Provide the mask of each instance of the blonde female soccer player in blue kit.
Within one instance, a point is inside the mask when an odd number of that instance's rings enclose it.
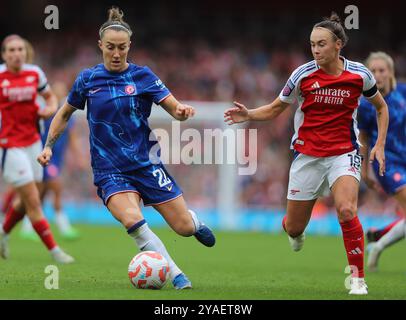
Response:
[[[52,155],[52,147],[67,125],[68,120],[76,109],[84,109],[87,104],[87,115],[90,131],[91,162],[95,184],[98,188],[98,194],[114,217],[121,222],[140,250],[145,251],[149,250],[161,253],[169,261],[171,281],[176,289],[192,288],[191,282],[170,257],[163,243],[149,228],[142,214],[139,203],[142,198],[144,205],[152,205],[165,219],[174,231],[183,236],[194,236],[204,245],[210,247],[215,244],[215,237],[209,228],[199,221],[195,213],[188,209],[180,189],[159,160],[151,161],[149,152],[158,142],[149,140],[151,130],[148,124],[152,103],[160,104],[175,119],[183,121],[194,115],[195,111],[193,107],[178,102],[158,77],[147,67],[142,67],[126,61],[130,46],[130,39],[132,32],[129,25],[122,20],[123,12],[117,8],[110,8],[108,21],[103,24],[99,31],[99,46],[103,54],[103,63],[82,71],[77,78],[64,105],[55,116],[51,124],[46,144],[37,160],[43,165],[47,165]]]

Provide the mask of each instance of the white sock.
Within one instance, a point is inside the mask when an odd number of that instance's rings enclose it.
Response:
[[[405,237],[406,230],[406,226],[405,219],[403,219],[394,226],[393,226],[391,230],[389,231],[376,242],[376,245],[379,250],[382,250],[397,242]]]
[[[129,229],[128,232],[131,237],[133,237],[138,247],[142,251],[155,251],[159,253],[166,258],[169,264],[170,272],[170,278],[173,280],[176,276],[182,272],[175,263],[170,256],[161,240],[156,235],[156,234],[152,232],[145,221],[145,219],[143,223],[140,222],[135,225],[135,230],[131,230],[132,228]],[[137,224],[141,224],[138,228]]]
[[[24,232],[35,232],[32,226],[32,224],[27,215],[25,215],[23,219],[22,224],[21,231]]]
[[[198,230],[200,226],[200,222],[197,217],[196,213],[192,210],[188,210],[192,218],[193,222],[195,226],[195,232],[197,232],[197,230]]]
[[[51,254],[55,254],[62,251],[61,250],[59,247],[60,246],[55,246],[53,249],[49,250],[51,253]]]
[[[62,211],[58,211],[56,212],[55,213],[55,222],[60,232],[64,233],[65,232],[69,231],[71,228],[71,227],[68,216]]]

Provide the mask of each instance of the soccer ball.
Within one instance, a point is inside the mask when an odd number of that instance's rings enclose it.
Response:
[[[165,284],[167,280],[169,271],[169,265],[167,261],[160,253],[153,251],[143,251],[135,256],[131,261],[128,268],[128,274],[131,282],[136,288],[143,289],[161,289]]]

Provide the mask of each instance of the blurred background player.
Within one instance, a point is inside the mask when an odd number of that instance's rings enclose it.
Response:
[[[288,190],[287,213],[283,220],[283,227],[286,232],[293,250],[298,252],[303,247],[305,236],[304,231],[309,222],[314,205],[318,197],[328,194],[331,189],[343,236],[348,264],[357,268],[352,273],[350,294],[363,295],[369,293],[364,278],[364,236],[362,226],[357,216],[357,207],[361,160],[355,119],[360,96],[364,95],[377,109],[378,135],[371,153],[371,161],[376,159],[378,163],[379,175],[383,175],[385,170],[384,155],[384,147],[388,122],[388,110],[385,102],[377,89],[374,76],[360,63],[350,61],[339,55],[340,51],[346,44],[348,39],[337,15],[333,13],[330,18],[314,25],[310,38],[311,49],[314,60],[298,68],[294,71],[277,99],[272,103],[249,111],[243,104],[235,102],[235,107],[225,111],[225,121],[230,124],[252,120],[271,120],[278,116],[297,99],[299,104],[295,117],[295,131],[291,145],[295,152],[294,159],[291,166]]]
[[[51,90],[43,71],[36,65],[25,64],[27,51],[24,39],[17,35],[10,35],[3,40],[1,47],[2,58],[5,62],[0,68],[0,85],[1,89],[0,98],[1,125],[0,136],[0,156],[3,179],[15,189],[18,195],[12,204],[7,209],[6,215],[0,233],[0,255],[6,260],[9,255],[8,240],[9,234],[18,222],[27,214],[35,230],[51,254],[55,261],[62,263],[70,263],[75,260],[60,249],[54,239],[48,223],[44,216],[41,205],[40,196],[36,183],[42,180],[43,170],[36,162],[36,155],[41,149],[41,141],[38,129],[38,121],[40,117],[48,118],[55,113],[57,106],[57,99]],[[43,96],[47,105],[41,111],[36,103],[37,92]]]
[[[53,197],[53,208],[55,215],[55,223],[62,237],[68,239],[75,239],[79,237],[79,233],[71,224],[68,216],[63,210],[62,198],[63,192],[63,184],[61,178],[61,172],[63,167],[65,154],[68,150],[73,156],[78,169],[82,170],[87,167],[87,165],[81,151],[79,139],[76,132],[74,119],[71,119],[66,129],[55,144],[53,150],[53,156],[48,166],[44,168],[44,178],[41,193],[42,200],[49,193],[51,193]],[[62,82],[57,82],[53,84],[53,89],[61,106],[65,103],[68,92],[67,86]],[[42,140],[44,146],[48,135],[50,125],[53,119],[53,117],[44,121],[44,132],[42,135]]]
[[[372,52],[366,60],[366,65],[371,71],[376,79],[377,87],[384,98],[389,108],[389,123],[387,139],[385,144],[386,166],[387,170],[384,176],[379,175],[379,167],[375,162],[372,167],[379,184],[372,175],[369,175],[369,163],[366,161],[370,146],[375,144],[378,136],[378,129],[376,125],[376,113],[370,102],[362,98],[359,109],[358,120],[360,132],[361,152],[364,156],[362,168],[362,177],[367,186],[378,191],[380,185],[387,194],[394,197],[398,203],[403,213],[406,209],[406,107],[406,84],[397,84],[395,76],[395,69],[393,59],[387,54],[383,52]],[[402,218],[379,230],[371,229],[367,231],[367,238],[370,243],[367,265],[370,271],[377,271],[379,256],[384,249],[397,242],[405,237],[406,228],[405,219]]]
[[[3,196],[1,209],[0,212],[0,223],[2,224],[4,220],[5,215],[8,209],[12,203],[16,195],[16,191],[13,187],[9,186],[7,190],[5,191]],[[25,63],[29,64],[33,64],[34,62],[35,53],[32,45],[27,39],[23,39],[25,47],[26,52],[25,59]],[[30,221],[26,215],[23,220],[33,233],[34,233],[35,239],[39,239],[33,229]],[[40,108],[45,106],[46,103],[41,95],[37,95],[36,101]],[[40,117],[40,121],[44,121]]]
[[[152,103],[160,104],[169,114],[177,120],[183,121],[194,115],[194,108],[178,102],[158,77],[147,67],[141,67],[127,61],[132,32],[130,26],[122,20],[123,12],[117,8],[110,8],[108,20],[99,29],[99,46],[103,54],[103,63],[82,71],[77,78],[68,96],[67,101],[57,113],[52,121],[44,150],[38,157],[38,161],[43,165],[49,164],[55,142],[61,135],[74,111],[87,107],[87,115],[90,131],[90,142],[94,180],[99,196],[115,218],[122,223],[141,251],[150,250],[159,252],[168,260],[170,268],[170,277],[176,289],[192,288],[191,282],[173,261],[162,242],[149,228],[140,209],[140,201],[143,200],[144,206],[151,205],[162,215],[174,231],[183,236],[194,236],[204,245],[210,247],[215,244],[215,237],[209,228],[199,221],[195,213],[188,209],[180,189],[164,167],[159,158],[159,152],[155,153],[153,148],[158,142],[149,140],[151,130],[148,124]]]
[[[83,170],[86,166],[80,147],[78,137],[74,126],[74,118],[68,124],[67,128],[55,144],[53,151],[53,156],[48,166],[44,168],[44,174],[43,181],[40,187],[41,198],[43,202],[47,194],[51,193],[53,198],[52,201],[53,211],[55,215],[55,223],[60,233],[63,238],[72,240],[79,238],[79,232],[71,224],[68,216],[63,210],[62,195],[63,197],[63,185],[61,177],[65,154],[67,150],[72,154],[78,169]],[[66,84],[60,81],[54,83],[52,88],[61,106],[66,100],[68,90]],[[23,238],[30,239],[39,239],[28,220],[24,219],[23,225],[20,234]],[[41,133],[43,145],[44,145],[48,134],[49,128],[53,118],[52,117],[43,121],[41,127]]]
[[[68,126],[67,130],[55,145],[54,154],[51,165],[45,168],[44,167],[43,183],[36,183],[40,190],[41,201],[43,201],[49,191],[51,191],[53,198],[53,209],[55,216],[55,223],[62,237],[66,239],[76,239],[80,236],[78,232],[70,223],[69,218],[64,212],[62,206],[62,197],[63,189],[60,175],[63,164],[63,160],[67,146],[73,154],[79,169],[84,169],[86,165],[81,154],[77,135],[74,129],[74,121],[72,120]],[[28,217],[25,215],[20,232],[20,236],[25,239],[40,241]],[[68,90],[66,86],[63,82],[57,81],[53,86],[53,91],[60,105],[64,104]],[[11,187],[4,193],[2,205],[1,213],[5,213],[16,195],[16,191]],[[38,128],[42,138],[42,142],[45,143],[49,127],[53,117],[47,119],[40,119]],[[24,39],[26,50],[26,63],[31,64],[34,62],[35,52],[31,43],[26,39]],[[36,101],[40,108],[45,108],[46,102],[43,97],[38,95]]]

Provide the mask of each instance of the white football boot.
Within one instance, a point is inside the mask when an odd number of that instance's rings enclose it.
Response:
[[[0,224],[0,256],[4,259],[8,259],[9,255],[8,238],[9,237],[8,234],[4,233],[2,226]]]
[[[74,258],[67,254],[61,249],[58,246],[50,251],[51,253],[52,258],[57,262],[63,264],[69,264],[74,262],[75,261]]]
[[[367,266],[369,271],[374,272],[376,272],[378,269],[378,263],[379,257],[382,251],[376,243],[372,243],[369,245],[370,249],[368,255]]]
[[[368,293],[368,288],[364,279],[365,278],[352,278],[351,281],[351,289],[349,292],[350,295],[367,295]]]
[[[294,238],[288,235],[289,242],[293,250],[294,251],[296,252],[301,250],[304,244],[305,238],[305,233],[303,232],[302,234]]]

